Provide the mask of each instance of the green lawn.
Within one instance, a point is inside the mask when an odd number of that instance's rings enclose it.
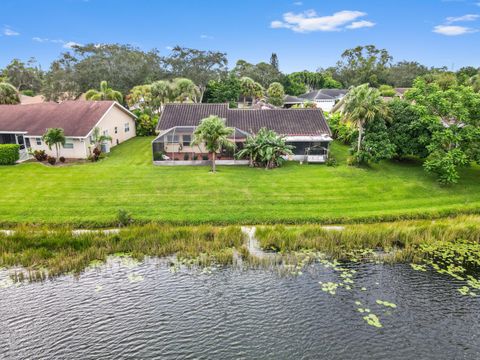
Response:
[[[77,225],[111,225],[119,208],[129,210],[137,220],[183,223],[211,222],[220,224],[233,223],[313,222],[320,221],[338,222],[356,219],[393,219],[398,216],[410,217],[436,215],[459,212],[473,212],[480,208],[480,169],[476,167],[464,170],[460,183],[452,187],[442,187],[417,164],[385,162],[367,169],[345,166],[346,148],[335,143],[332,150],[340,161],[340,166],[334,168],[321,165],[301,165],[291,162],[282,168],[269,171],[244,167],[219,167],[218,174],[211,174],[206,167],[162,167],[151,164],[151,138],[135,138],[115,148],[108,158],[100,162],[61,167],[49,167],[36,163],[0,167],[0,223],[4,225],[16,223],[71,223]]]

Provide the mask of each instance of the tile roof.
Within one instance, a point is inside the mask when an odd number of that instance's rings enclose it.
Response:
[[[285,95],[284,100],[284,104],[301,104],[305,102],[307,100],[305,99],[290,95]]]
[[[160,118],[157,128],[157,130],[165,130],[179,126],[197,126],[202,119],[211,115],[216,115],[226,119],[227,126],[234,127],[250,133],[256,133],[263,127],[273,130],[282,135],[331,135],[331,132],[324,117],[322,110],[318,109],[268,109],[262,110],[240,109],[229,109],[227,104],[167,104]]]
[[[322,89],[318,90],[315,90],[298,96],[301,98],[311,100],[335,100],[340,98],[344,96],[348,91],[349,90],[343,89]]]
[[[36,136],[40,136],[44,134],[47,128],[63,128],[66,137],[85,137],[93,128],[113,104],[117,104],[113,101],[67,101],[60,103],[44,103],[20,105],[0,105],[0,132],[25,132],[29,135]],[[130,114],[125,108],[118,104],[118,107]]]

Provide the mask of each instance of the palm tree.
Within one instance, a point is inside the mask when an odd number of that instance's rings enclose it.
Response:
[[[44,141],[48,146],[50,150],[52,150],[52,146],[55,146],[56,150],[56,155],[57,161],[59,158],[59,149],[60,145],[64,145],[66,141],[65,135],[64,134],[64,130],[60,128],[49,128],[42,137]]]
[[[225,126],[225,119],[223,119],[214,115],[210,115],[209,117],[203,119],[200,124],[195,130],[193,134],[193,138],[191,144],[193,146],[203,143],[208,151],[212,156],[212,172],[216,173],[216,153],[223,148],[231,149],[235,149],[235,144],[228,140],[228,137],[232,135],[235,129]]]
[[[173,80],[173,88],[176,95],[176,99],[182,103],[186,100],[190,100],[194,102],[198,102],[196,101],[200,94],[200,91],[193,81],[189,79],[185,78],[178,78]]]
[[[358,137],[357,152],[360,152],[363,130],[366,123],[372,120],[378,115],[387,116],[387,108],[385,102],[384,102],[378,89],[372,88],[367,83],[359,86],[351,88],[345,97],[343,113],[344,117],[344,121],[348,121],[355,125],[358,129]]]
[[[9,83],[5,82],[0,82],[0,104],[11,105],[19,104],[20,100],[19,95],[17,90],[14,86]]]
[[[121,103],[123,102],[123,96],[120,92],[108,87],[108,85],[107,81],[101,81],[100,86],[100,90],[92,89],[88,90],[85,95],[86,99],[89,100],[112,100]]]
[[[95,127],[93,130],[91,137],[95,147],[96,148],[100,150],[101,150],[101,144],[107,141],[112,141],[112,137],[108,135],[102,134],[101,135],[101,131],[99,127]]]
[[[246,98],[250,96],[251,98],[252,96],[252,102],[256,92],[256,88],[255,81],[249,77],[242,77],[240,80],[241,96],[242,94],[243,98],[244,108],[246,105]]]
[[[171,82],[163,80],[160,80],[152,83],[151,88],[152,99],[154,106],[158,109],[162,110],[165,104],[170,101],[174,101],[173,91],[173,87]]]

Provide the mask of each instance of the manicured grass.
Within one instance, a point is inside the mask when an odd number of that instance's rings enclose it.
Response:
[[[332,151],[340,162],[338,167],[289,163],[285,167],[269,171],[244,167],[219,167],[218,174],[210,174],[207,167],[166,167],[154,166],[151,161],[150,138],[136,138],[114,148],[108,158],[100,162],[61,167],[49,167],[36,163],[0,167],[0,224],[5,225],[28,222],[57,224],[68,223],[78,226],[110,226],[114,224],[118,209],[125,209],[132,213],[134,220],[190,224],[205,223],[227,224],[240,223],[273,223],[338,222],[438,216],[448,214],[476,212],[480,209],[480,168],[474,167],[463,171],[461,181],[453,187],[441,187],[435,180],[424,172],[420,164],[387,162],[367,168],[348,167],[345,163],[347,148],[334,143]]]

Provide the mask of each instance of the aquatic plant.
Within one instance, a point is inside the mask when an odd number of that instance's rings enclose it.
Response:
[[[366,316],[363,317],[363,318],[367,323],[369,325],[379,328],[383,327],[379,319],[375,314],[371,313]]]

